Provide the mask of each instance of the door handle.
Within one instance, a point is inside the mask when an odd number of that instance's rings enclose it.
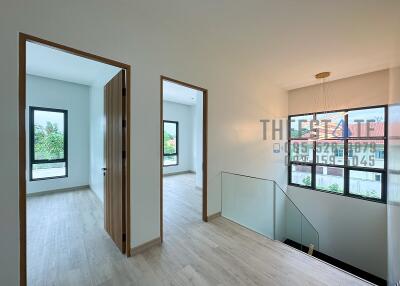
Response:
[[[106,174],[107,168],[104,167],[100,169],[103,171],[103,175],[105,178]]]

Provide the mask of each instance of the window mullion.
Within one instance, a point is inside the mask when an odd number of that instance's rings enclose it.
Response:
[[[344,156],[344,195],[347,196],[349,195],[349,176],[348,159],[348,140],[347,137],[344,141],[344,147],[345,151]]]
[[[317,140],[313,140],[311,145],[309,142],[307,146],[312,145],[312,151],[313,157],[310,163],[302,162],[292,162],[290,156],[291,138],[291,123],[292,118],[298,116],[297,120],[304,119],[304,115],[308,115],[308,120],[312,119],[316,120],[317,114],[321,114],[325,112],[317,112],[305,114],[293,115],[289,116],[288,125],[288,168],[289,166],[288,175],[289,184],[291,184],[293,172],[291,167],[296,167],[294,171],[297,171],[297,165],[308,165],[309,167],[303,170],[299,168],[300,172],[309,173],[311,168],[311,188],[317,190],[316,186],[317,176],[317,167],[326,165],[326,169],[332,168],[331,173],[327,172],[326,175],[338,176],[333,168],[338,168],[342,169],[343,183],[343,191],[342,195],[350,197],[386,203],[387,201],[387,189],[388,139],[388,108],[386,104],[381,106],[373,106],[361,108],[352,108],[339,110],[346,113],[344,115],[345,133],[343,138],[325,138],[326,142],[340,140],[339,145],[344,147],[340,147],[338,152],[334,152],[333,156],[340,157],[344,160],[342,165],[318,163],[317,156],[317,147],[321,143]],[[354,133],[355,123],[350,121],[355,115],[368,117],[368,110],[384,107],[383,121],[377,121],[384,123],[384,135],[380,136],[382,129],[379,133],[373,133],[373,136],[365,137],[365,134],[358,134],[358,136]],[[366,156],[369,155],[374,155],[377,159],[381,160],[380,164],[384,164],[383,168],[359,167],[359,163],[349,162],[354,156],[358,156],[355,160],[361,156]],[[372,154],[373,150],[366,149],[360,152],[355,153],[352,143],[365,140],[365,142],[374,141],[378,141],[378,153]],[[365,180],[370,180],[373,188],[373,194],[364,194],[361,183],[361,187],[353,186],[350,194],[350,179],[355,180],[355,185],[359,180],[363,180],[365,175]],[[379,181],[378,176],[373,176],[364,172],[379,173],[381,182],[381,191],[380,198],[376,196],[378,189],[377,184],[373,182]],[[366,113],[350,113],[359,110],[366,110]],[[350,137],[350,130],[355,134]],[[379,151],[381,147],[383,143],[383,151]],[[341,155],[341,148],[345,151]],[[360,172],[353,174],[353,170]],[[340,112],[338,110],[329,112]],[[376,126],[382,128],[381,124]],[[303,132],[301,127],[299,133]],[[296,183],[292,185],[301,186]],[[310,133],[315,130],[310,129]],[[300,181],[296,178],[295,182]]]
[[[311,173],[311,179],[312,177],[311,184],[311,188],[315,190],[316,188],[316,140],[314,140],[313,143],[313,159]],[[313,116],[313,122],[315,122],[317,117],[316,113],[314,113]]]
[[[311,187],[314,189],[316,189],[316,141],[313,141],[313,155],[312,172],[312,183]]]
[[[345,129],[344,152],[344,177],[344,195],[347,196],[349,195],[349,179],[348,158],[349,153],[348,148],[349,127],[348,117],[348,113],[347,111],[344,117],[345,123]]]

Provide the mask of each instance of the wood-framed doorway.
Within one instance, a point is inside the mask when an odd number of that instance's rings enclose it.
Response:
[[[128,257],[131,256],[131,230],[130,226],[131,222],[130,197],[130,153],[131,155],[130,144],[131,112],[130,113],[131,93],[131,66],[127,64],[116,61],[53,42],[34,36],[22,33],[19,33],[19,100],[18,104],[19,120],[19,204],[19,223],[20,241],[19,245],[20,249],[19,257],[20,261],[20,280],[19,285],[23,286],[27,286],[27,239],[26,235],[27,231],[26,218],[26,164],[26,122],[26,56],[26,43],[30,42],[66,52],[71,54],[120,68],[125,71],[126,75],[126,115],[125,113],[126,127],[124,133],[126,146],[125,155],[126,159],[125,178],[125,186],[124,190],[125,198],[125,211],[126,247],[125,252]]]
[[[208,132],[208,90],[204,88],[200,87],[184,82],[165,76],[161,75],[160,78],[160,235],[161,243],[163,240],[163,139],[162,141],[163,135],[163,81],[167,81],[186,87],[202,92],[203,96],[203,126],[202,147],[203,151],[202,166],[203,175],[202,180],[202,219],[204,222],[208,222],[207,209],[207,182],[208,166],[207,162]]]

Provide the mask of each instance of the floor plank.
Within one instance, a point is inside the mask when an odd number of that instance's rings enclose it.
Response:
[[[257,285],[369,285],[369,284],[278,242],[272,241],[223,218],[218,218],[208,223],[203,223],[201,219],[201,190],[194,187],[194,174],[164,177],[164,244],[160,247],[154,247],[143,253],[129,259],[123,256],[103,229],[103,209],[95,194],[89,190],[82,190],[27,198],[28,286],[45,285],[91,285],[95,286],[122,285],[244,285],[248,286]]]

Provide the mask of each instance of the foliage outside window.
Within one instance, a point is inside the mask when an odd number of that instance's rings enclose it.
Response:
[[[163,165],[166,166],[171,166],[178,165],[178,142],[179,138],[178,137],[179,129],[178,127],[179,125],[177,121],[170,121],[164,120],[163,123]]]
[[[30,181],[66,177],[68,172],[67,171],[67,111],[63,110],[37,107],[30,107],[30,177]]]
[[[352,109],[338,111],[296,115],[289,116],[289,138],[288,142],[289,148],[289,173],[289,184],[347,196],[382,202],[386,202],[386,177],[387,111],[387,106],[379,106],[375,107]]]

